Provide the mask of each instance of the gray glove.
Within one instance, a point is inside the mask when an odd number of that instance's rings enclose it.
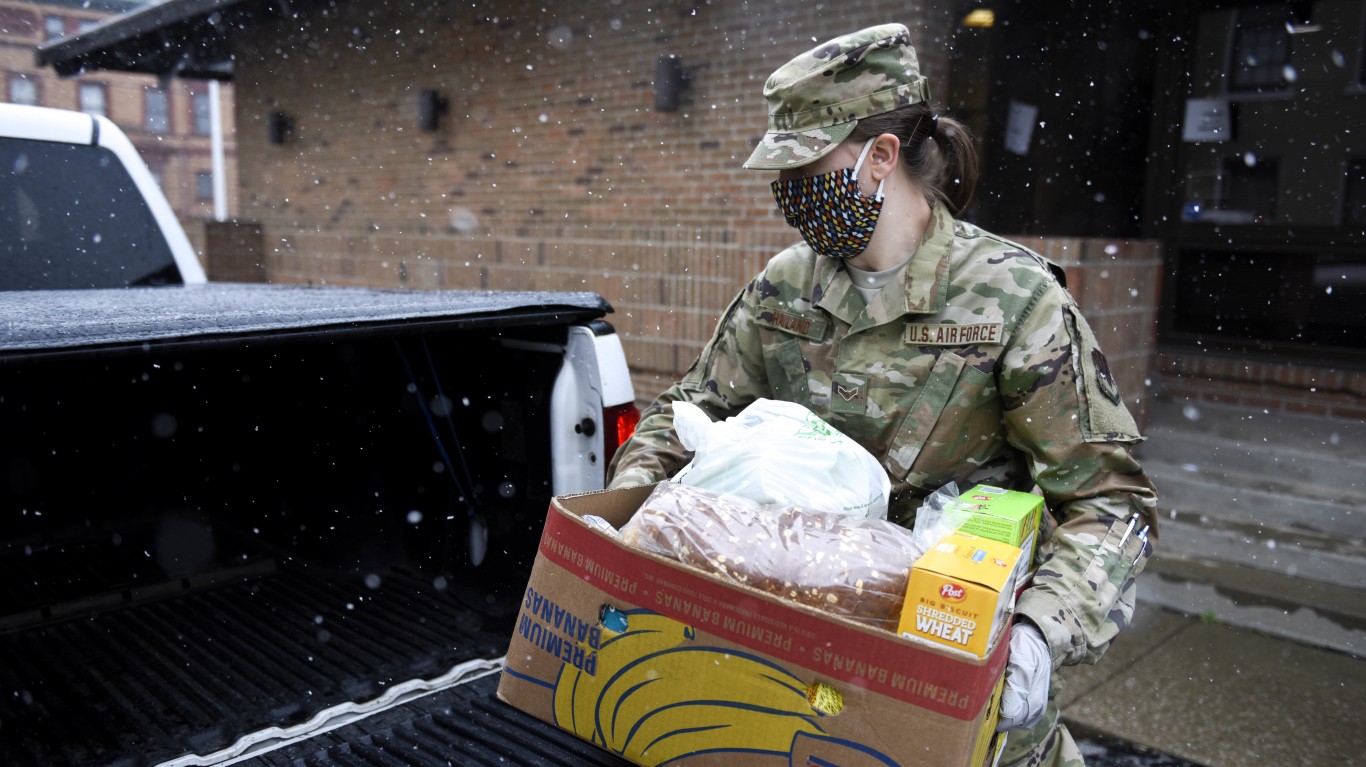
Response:
[[[1012,628],[1000,708],[1000,718],[996,728],[998,732],[1033,728],[1040,720],[1047,709],[1051,670],[1051,656],[1044,637],[1036,626],[1026,621],[1020,621]]]

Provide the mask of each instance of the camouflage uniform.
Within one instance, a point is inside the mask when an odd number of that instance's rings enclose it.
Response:
[[[952,218],[945,206],[936,205],[924,239],[899,276],[867,304],[840,261],[817,255],[803,242],[781,252],[733,299],[699,358],[685,375],[646,410],[634,437],[617,453],[611,468],[611,487],[655,482],[674,475],[690,459],[673,432],[671,403],[682,400],[696,404],[717,420],[732,416],[759,397],[799,402],[865,447],[880,460],[893,483],[889,517],[909,526],[922,499],[948,481],[1041,491],[1049,508],[1033,581],[1020,598],[1016,612],[1037,624],[1048,643],[1054,666],[1096,661],[1133,612],[1134,578],[1146,560],[1143,540],[1125,533],[1134,514],[1156,534],[1155,491],[1128,449],[1140,438],[1091,331],[1046,259],[1020,246]],[[1001,764],[1081,766],[1081,758],[1051,704],[1038,728],[1011,734]]]

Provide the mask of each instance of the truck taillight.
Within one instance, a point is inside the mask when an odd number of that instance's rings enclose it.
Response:
[[[624,404],[608,407],[603,409],[604,437],[604,467],[609,466],[618,448],[632,436],[639,421],[640,412],[634,402],[629,402]]]

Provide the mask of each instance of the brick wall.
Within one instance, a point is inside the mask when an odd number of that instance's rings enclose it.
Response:
[[[1197,351],[1163,350],[1157,358],[1162,396],[1175,402],[1214,403],[1234,405],[1277,413],[1303,414],[1353,420],[1366,420],[1366,371],[1345,369],[1325,364],[1252,361]]]
[[[838,7],[788,0],[763,4],[666,1],[652,4],[586,2],[477,4],[478,10],[420,1],[383,6],[354,2],[259,30],[238,51],[236,76],[243,217],[262,226],[266,272],[271,281],[428,288],[591,289],[612,301],[641,396],[650,398],[688,366],[734,292],[777,250],[795,239],[770,200],[769,175],[739,168],[765,127],[762,84],[771,71],[801,50],[836,33],[896,19],[910,27],[932,88],[946,89],[948,15],[900,2],[849,2]],[[656,60],[677,54],[691,79],[678,112],[656,112],[652,90]],[[418,97],[423,89],[437,90],[449,103],[449,112],[436,133],[417,129]],[[287,113],[295,129],[282,145],[267,142],[268,114]]]
[[[598,291],[614,305],[640,399],[650,399],[680,375],[697,355],[729,300],[772,254],[798,238],[781,220],[767,187],[772,175],[739,168],[765,127],[762,84],[769,73],[805,47],[843,31],[895,19],[909,26],[936,99],[948,93],[946,41],[953,21],[946,13],[903,3],[846,2],[837,14],[822,4],[782,0],[768,4],[665,2],[652,5],[568,2],[549,10],[532,4],[502,5],[497,17],[422,1],[386,10],[355,2],[260,30],[237,53],[237,96],[243,215],[262,230],[264,273],[272,281],[416,288],[562,289]],[[1065,265],[1126,394],[1142,408],[1153,337],[1160,255],[1151,243],[1039,240],[1028,243]],[[655,61],[676,54],[692,78],[679,112],[655,112],[652,89]],[[449,113],[435,133],[417,129],[418,93],[433,89],[449,101]],[[267,142],[268,114],[287,113],[295,129],[282,145]]]
[[[206,271],[214,281],[229,282],[267,282],[263,253],[263,234],[259,225],[247,221],[231,220],[219,222],[214,221],[198,222],[196,226],[186,228],[193,230],[192,240],[198,246],[202,245],[200,252],[206,254]]]

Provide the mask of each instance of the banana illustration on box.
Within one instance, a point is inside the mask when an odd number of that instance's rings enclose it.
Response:
[[[860,745],[829,738],[818,720],[830,713],[838,713],[838,693],[826,685],[812,685],[765,658],[732,649],[692,644],[697,634],[691,626],[647,610],[606,611],[594,675],[566,663],[554,686],[554,715],[557,726],[645,766],[665,765],[687,756],[723,752],[744,753],[748,761],[766,755],[782,758],[774,763],[789,765],[794,750],[849,755],[826,764],[895,765],[892,761]]]

